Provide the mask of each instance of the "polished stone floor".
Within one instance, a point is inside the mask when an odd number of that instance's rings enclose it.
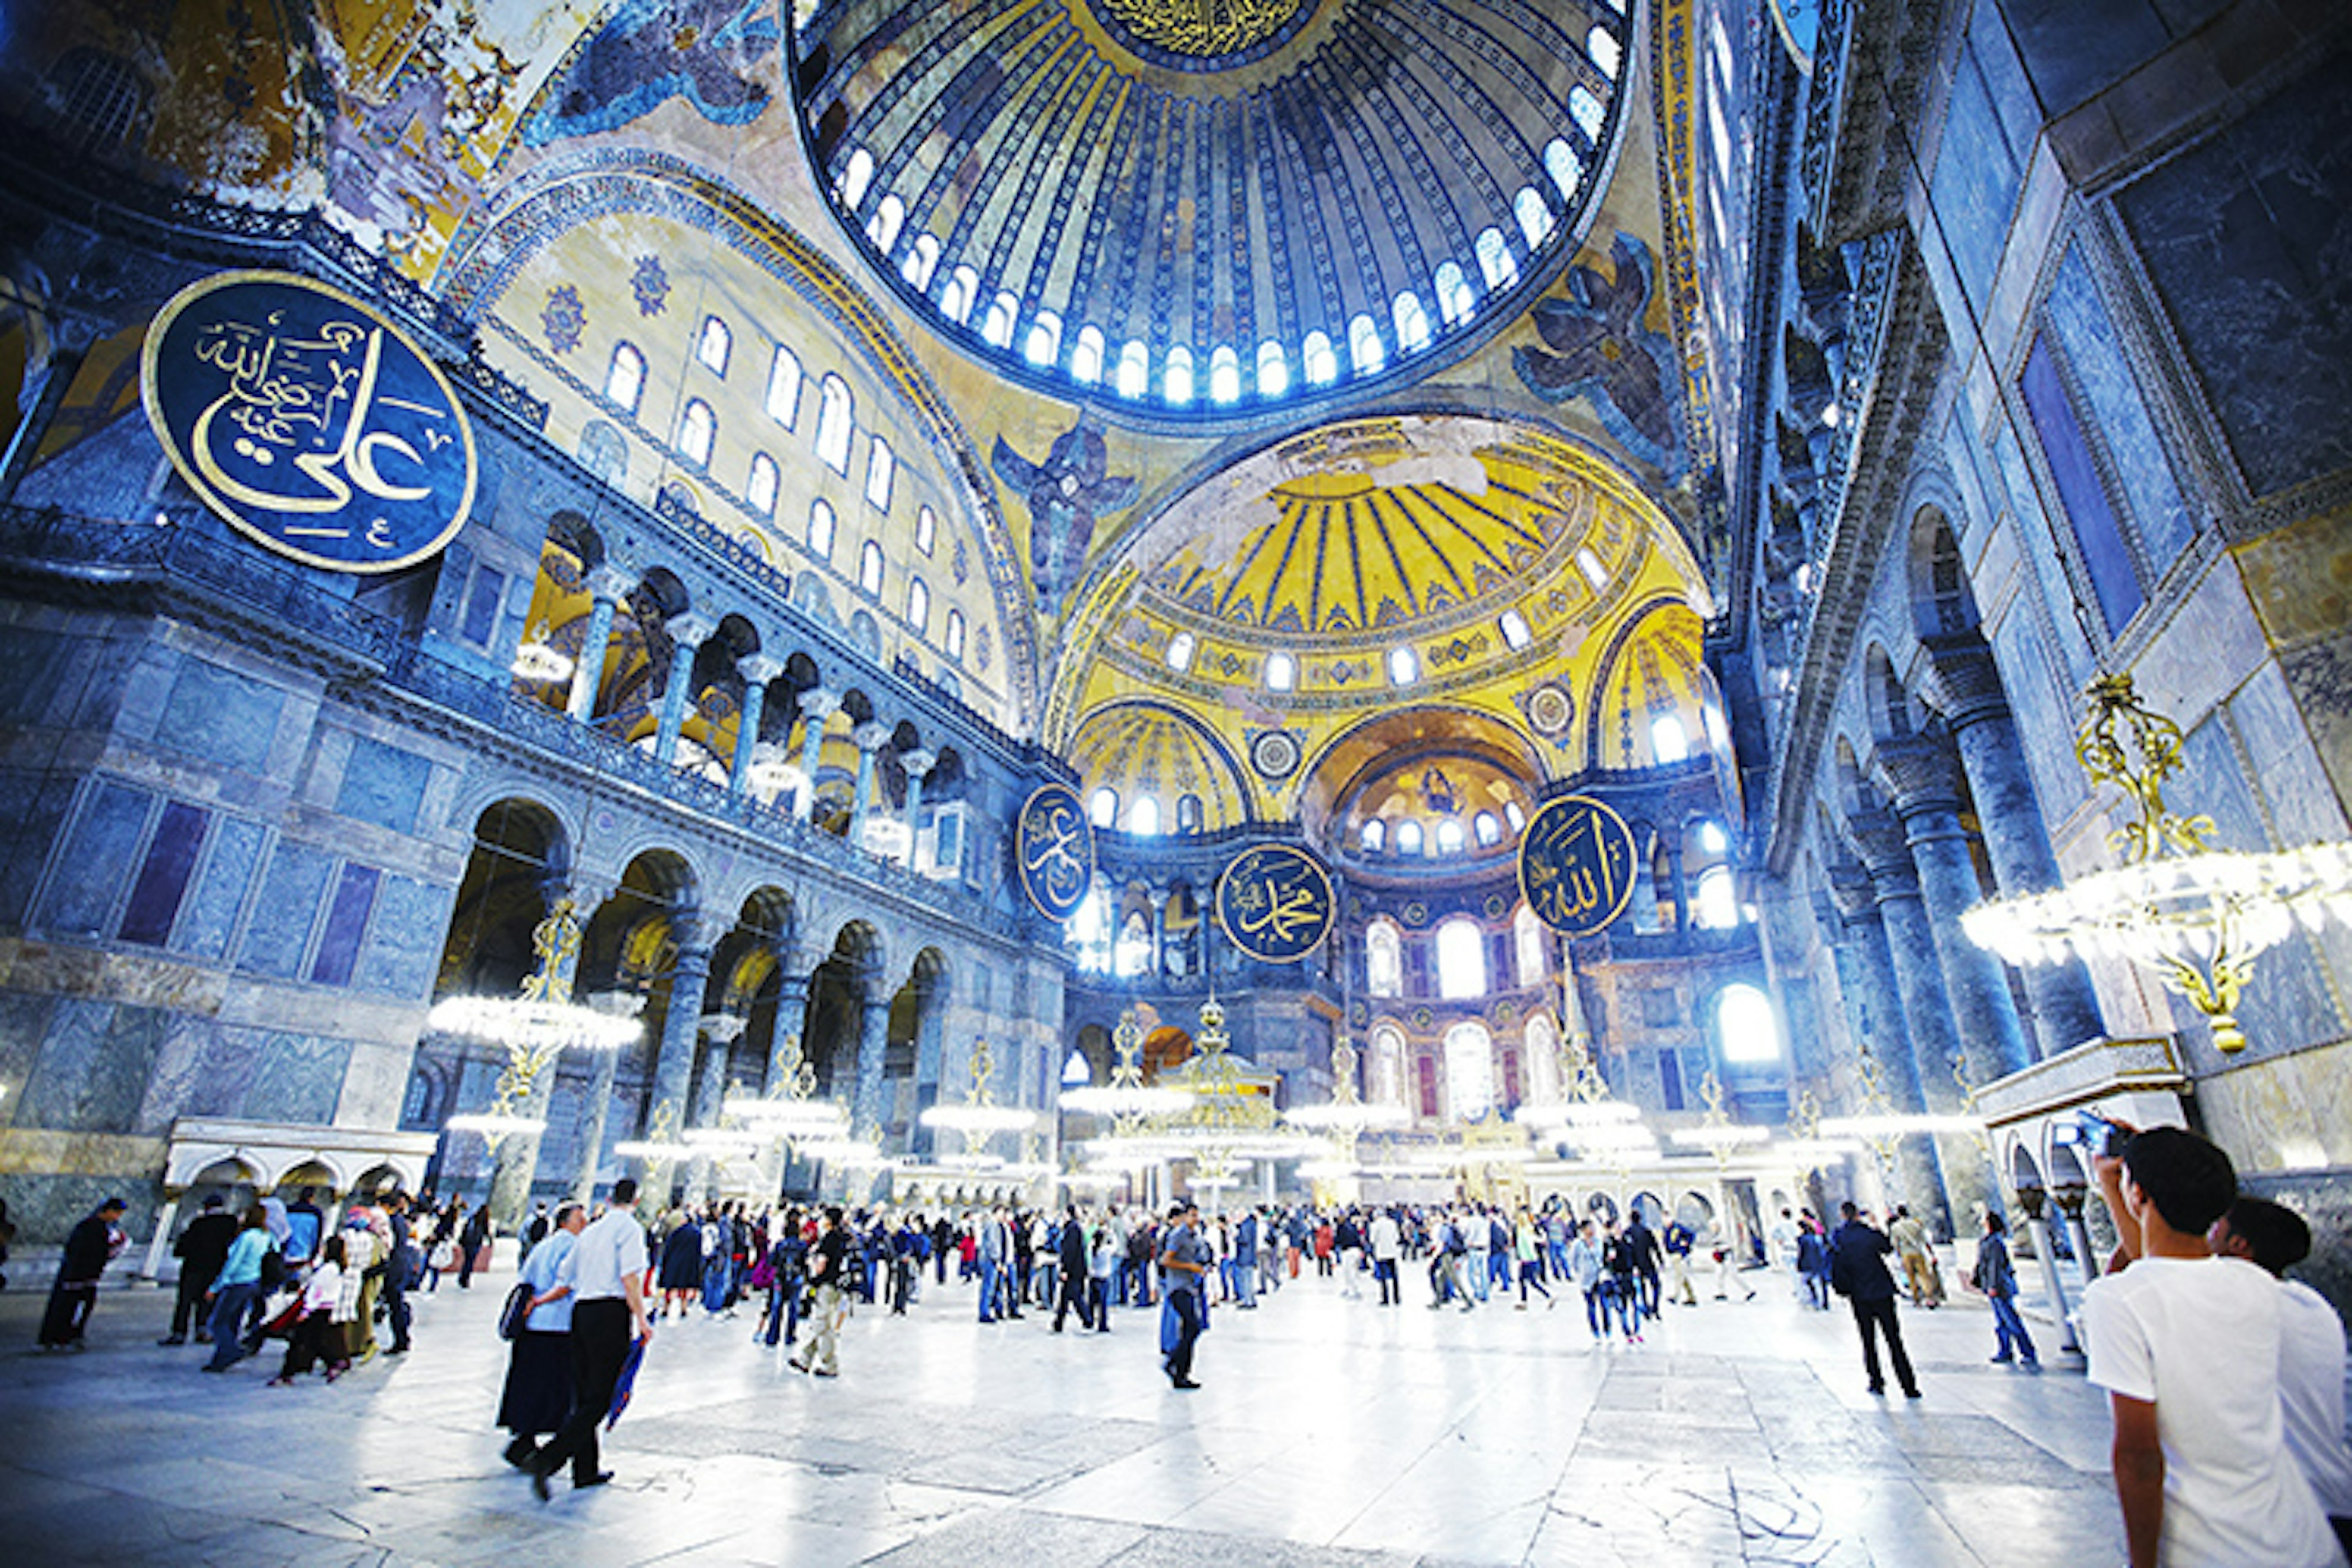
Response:
[[[1040,1319],[979,1327],[970,1287],[933,1289],[906,1320],[866,1309],[849,1326],[838,1381],[806,1379],[751,1342],[749,1320],[671,1322],[658,1335],[636,1403],[607,1441],[615,1485],[538,1505],[489,1429],[504,1358],[492,1324],[507,1276],[422,1300],[414,1354],[366,1365],[338,1384],[265,1389],[276,1352],[216,1378],[195,1372],[201,1351],[157,1349],[169,1300],[159,1290],[107,1291],[83,1355],[32,1352],[38,1291],[0,1295],[0,1551],[10,1563],[458,1564],[1015,1563],[1038,1568],[1451,1563],[1944,1565],[2115,1562],[2123,1552],[2105,1466],[2105,1406],[2070,1356],[2037,1375],[1990,1364],[1990,1320],[1977,1305],[1905,1314],[1927,1396],[1918,1404],[1867,1396],[1848,1317],[1801,1309],[1781,1281],[1756,1273],[1757,1300],[1673,1309],[1640,1348],[1594,1352],[1577,1310],[1428,1311],[1421,1296],[1385,1312],[1308,1278],[1249,1313],[1220,1310],[1201,1350],[1199,1393],[1173,1392],[1156,1370],[1152,1316],[1118,1316],[1111,1335],[1050,1334]]]

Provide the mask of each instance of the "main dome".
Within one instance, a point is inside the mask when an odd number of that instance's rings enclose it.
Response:
[[[1449,5],[1438,0],[981,0],[952,5],[853,0],[819,8],[793,37],[800,120],[832,205],[886,285],[951,342],[1011,378],[1145,426],[1222,425],[1417,379],[1466,352],[1522,310],[1582,237],[1613,163],[1631,26],[1615,0]]]

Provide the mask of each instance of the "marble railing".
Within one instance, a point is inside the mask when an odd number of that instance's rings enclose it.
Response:
[[[1998,1124],[2117,1093],[2179,1089],[2188,1082],[2170,1037],[2091,1040],[1976,1089],[1977,1108],[1990,1122]]]

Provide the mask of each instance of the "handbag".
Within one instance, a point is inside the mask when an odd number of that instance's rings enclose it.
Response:
[[[514,1341],[525,1331],[531,1312],[535,1292],[528,1283],[519,1282],[512,1288],[501,1307],[498,1325],[499,1335],[504,1340]]]
[[[429,1266],[436,1271],[445,1271],[454,1268],[457,1262],[457,1252],[455,1243],[444,1239],[432,1247],[429,1257]]]

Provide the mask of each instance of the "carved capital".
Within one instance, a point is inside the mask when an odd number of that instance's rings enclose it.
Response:
[[[878,722],[870,721],[856,727],[852,732],[852,740],[861,752],[871,754],[888,743],[892,733],[891,727]]]
[[[1992,651],[1980,636],[1971,633],[1963,637],[1922,638],[1922,647],[1927,658],[1926,682],[1927,699],[1956,732],[1979,723],[2008,717],[2011,710]]]
[[[1847,860],[1832,865],[1828,872],[1830,899],[1838,912],[1850,921],[1876,918],[1876,889],[1870,872],[1859,862]]]
[[[1957,814],[1963,795],[1962,773],[1957,752],[1942,735],[1912,735],[1879,742],[1874,752],[1872,770],[1885,780],[1896,812],[1906,819],[1930,813]]]
[[[918,779],[925,777],[936,767],[938,761],[936,752],[927,750],[919,750],[902,753],[898,760],[906,774]]]
[[[689,614],[668,618],[663,628],[681,653],[689,653],[699,647],[716,630],[716,622],[706,616]]]
[[[1861,855],[1879,900],[1916,891],[1916,872],[1902,822],[1891,811],[1875,806],[1849,815],[1844,826]]]
[[[626,600],[634,592],[642,577],[637,568],[615,562],[609,562],[590,570],[585,579],[593,599],[617,604]]]
[[[785,667],[782,661],[768,654],[755,653],[738,661],[737,669],[749,687],[762,688],[783,673]]]
[[[814,721],[821,721],[836,710],[842,699],[842,693],[818,687],[801,692],[797,700],[798,712]]]

